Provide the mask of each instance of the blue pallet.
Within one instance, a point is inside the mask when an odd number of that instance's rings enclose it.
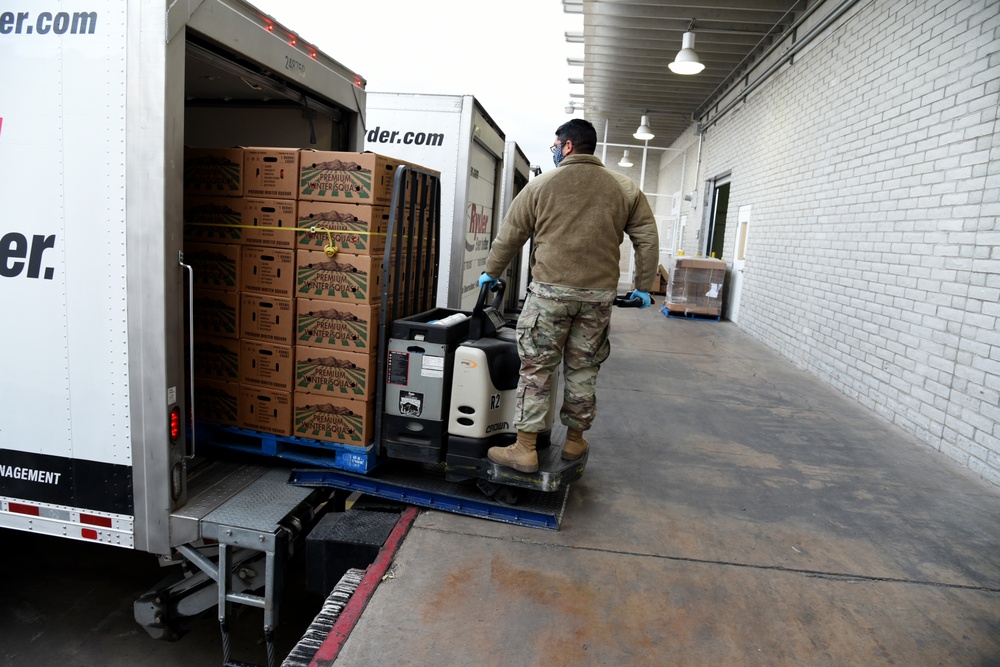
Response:
[[[678,311],[669,311],[665,304],[660,310],[666,317],[692,320],[711,321],[721,321],[721,315],[712,315],[693,313]]]
[[[197,440],[195,445],[199,448],[205,446],[251,454],[284,459],[317,467],[334,469],[365,474],[374,469],[378,463],[375,447],[371,445],[364,447],[327,442],[292,436],[279,436],[240,428],[208,423],[199,423],[196,428]]]

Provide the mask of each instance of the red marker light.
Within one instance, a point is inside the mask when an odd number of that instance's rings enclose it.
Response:
[[[169,435],[172,443],[176,443],[179,438],[181,428],[180,409],[178,406],[174,406],[170,411],[169,420]]]
[[[11,512],[33,516],[40,516],[40,509],[36,506],[11,502],[7,504],[10,512]]]
[[[80,514],[80,522],[84,524],[111,528],[113,524],[111,517],[104,517],[86,514]]]

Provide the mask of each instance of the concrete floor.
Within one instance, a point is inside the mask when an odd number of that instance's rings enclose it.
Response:
[[[549,532],[429,511],[421,513],[398,553],[391,577],[380,585],[337,659],[336,665],[1000,665],[1000,492],[824,386],[728,323],[672,319],[652,310],[617,310],[613,323],[612,354],[599,379],[599,417],[589,436],[592,446],[587,472],[571,489],[561,531]]]
[[[615,311],[611,355],[599,379],[599,419],[588,435],[593,446],[586,474],[571,488],[561,530],[554,532],[423,510],[336,660],[336,666],[405,665],[764,665],[1000,665],[1000,491],[801,372],[729,323],[672,319],[652,309]],[[4,534],[0,560],[0,667],[220,665],[218,631],[211,614],[176,644],[152,640],[131,620],[132,600],[159,578],[148,555],[21,534]],[[320,604],[290,585],[279,628],[279,648],[290,648]],[[250,648],[233,654],[240,660],[263,661],[263,652],[254,650]],[[237,630],[260,627],[251,609]]]

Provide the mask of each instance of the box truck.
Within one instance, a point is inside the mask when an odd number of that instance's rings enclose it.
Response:
[[[498,219],[501,225],[513,200],[527,184],[534,172],[540,173],[540,168],[530,165],[528,158],[514,140],[507,140],[504,154],[501,187],[501,205]],[[525,297],[528,283],[530,279],[529,264],[531,243],[525,245],[521,253],[514,258],[504,277],[508,285],[505,305],[507,310],[511,312],[519,311]],[[499,232],[499,224],[495,231]]]
[[[280,588],[281,561],[298,533],[324,502],[323,492],[287,485],[288,472],[275,467],[231,463],[204,457],[189,429],[201,406],[191,383],[192,268],[184,262],[183,208],[185,148],[263,146],[361,151],[365,80],[242,0],[152,3],[142,0],[24,2],[0,6],[0,130],[0,195],[6,210],[0,230],[0,297],[6,320],[0,338],[0,527],[136,550],[187,563],[185,580],[195,573],[219,593],[202,593],[204,609],[217,603],[224,634],[227,606],[238,603],[265,608],[265,638],[276,621],[273,588]],[[170,636],[170,614],[184,614],[179,592],[136,602],[136,616],[153,636]],[[267,563],[247,582],[231,574],[237,565],[250,557]],[[233,184],[228,176],[214,185],[223,188]],[[238,175],[241,164],[223,167]]]
[[[502,170],[506,146],[505,135],[474,96],[369,92],[367,99],[367,130],[365,134],[365,150],[385,153],[439,171],[441,175],[441,229],[437,303],[439,307],[472,311],[479,295],[478,277],[484,269],[491,241],[499,224],[501,201]]]

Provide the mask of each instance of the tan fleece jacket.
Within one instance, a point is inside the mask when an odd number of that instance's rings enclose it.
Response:
[[[557,168],[532,180],[514,199],[491,249],[485,270],[488,275],[498,277],[526,241],[533,236],[535,242],[530,264],[533,280],[554,285],[590,289],[616,289],[619,281],[620,246],[626,233],[635,247],[635,288],[647,292],[651,290],[658,263],[658,234],[655,220],[646,197],[630,179],[605,168],[597,156],[573,154],[565,158]]]

